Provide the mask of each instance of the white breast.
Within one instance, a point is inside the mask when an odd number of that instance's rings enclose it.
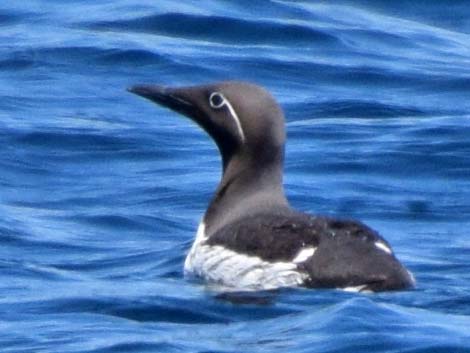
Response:
[[[205,226],[202,222],[198,229],[195,241],[185,261],[185,273],[199,276],[210,282],[218,283],[235,289],[252,290],[264,290],[273,289],[281,287],[291,287],[301,285],[307,277],[306,273],[299,272],[297,268],[297,262],[267,262],[258,257],[240,254],[221,246],[211,246],[203,243],[207,238],[205,234]],[[306,259],[305,252],[301,257]]]

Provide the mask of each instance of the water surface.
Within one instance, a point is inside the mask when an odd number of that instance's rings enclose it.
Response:
[[[470,6],[464,1],[427,2],[423,1],[343,1],[327,2],[293,1],[134,1],[34,0],[26,2],[6,0],[0,6],[0,298],[0,352],[470,352],[470,235]],[[414,273],[418,282],[416,290],[367,296],[331,290],[292,289],[254,295],[250,300],[218,297],[208,286],[183,279],[182,265],[196,228],[220,177],[220,161],[214,145],[193,123],[126,92],[128,85],[144,82],[178,85],[205,83],[225,79],[243,79],[264,85],[274,94],[286,112],[288,136],[285,183],[290,202],[302,211],[360,219],[375,228],[392,244],[397,255]]]

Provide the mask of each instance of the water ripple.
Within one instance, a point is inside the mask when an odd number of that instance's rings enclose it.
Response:
[[[154,15],[134,19],[93,23],[88,25],[94,29],[105,30],[134,31],[152,33],[178,38],[188,38],[229,44],[234,42],[238,45],[243,43],[277,45],[283,45],[294,40],[299,43],[314,43],[326,45],[337,42],[337,38],[326,32],[299,25],[269,21],[255,21],[219,16],[205,16],[175,13],[168,13],[164,14]]]
[[[339,0],[334,3],[279,0],[201,1],[132,1],[36,0],[32,2],[5,1],[0,13],[0,293],[2,352],[292,352],[467,352],[469,348],[469,278],[470,161],[470,44],[470,7],[462,2],[385,1]],[[345,293],[340,291],[295,289],[257,293],[221,292],[221,288],[185,278],[182,265],[199,222],[219,180],[221,169],[217,148],[193,123],[126,92],[126,87],[143,81],[169,85],[187,85],[227,79],[251,80],[267,87],[286,110],[287,134],[285,188],[292,206],[310,212],[362,220],[381,233],[392,244],[396,254],[413,272],[419,284],[415,290],[374,295]]]

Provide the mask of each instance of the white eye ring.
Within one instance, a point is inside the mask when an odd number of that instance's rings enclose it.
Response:
[[[222,94],[218,92],[214,92],[210,94],[209,100],[210,106],[215,109],[219,109],[226,105],[227,100],[226,99],[223,94]]]

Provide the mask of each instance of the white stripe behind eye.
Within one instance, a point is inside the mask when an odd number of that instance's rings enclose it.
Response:
[[[215,109],[219,109],[225,106],[227,107],[230,113],[236,124],[239,134],[241,138],[242,142],[245,142],[245,137],[241,124],[240,120],[235,110],[231,104],[226,97],[222,94],[218,92],[214,92],[210,95],[209,102],[211,106],[211,107]],[[215,96],[218,96],[223,101],[218,104],[213,104],[212,101]]]
[[[242,142],[245,142],[245,136],[242,128],[241,123],[238,116],[236,112],[228,100],[224,97],[224,106],[225,104],[228,108],[231,115],[235,121],[236,124],[241,138]]]

